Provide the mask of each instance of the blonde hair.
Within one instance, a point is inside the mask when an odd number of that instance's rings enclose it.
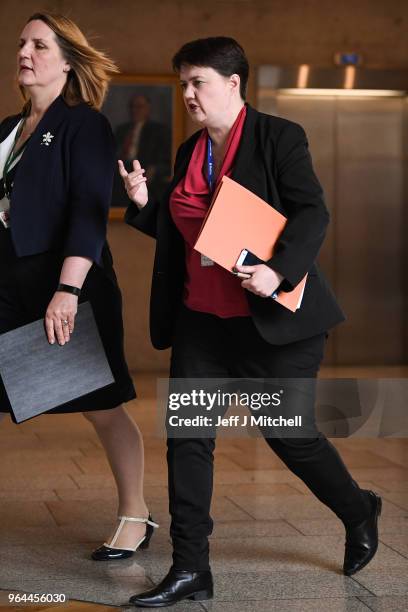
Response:
[[[92,107],[99,110],[103,103],[111,77],[120,71],[115,63],[104,53],[91,46],[79,27],[70,19],[62,15],[45,12],[33,14],[26,23],[36,20],[44,22],[55,34],[57,43],[65,60],[70,64],[71,69],[67,74],[67,81],[61,93],[67,104],[72,106],[84,101]],[[24,115],[30,111],[31,102],[24,87],[20,86],[20,90],[25,102],[23,109]]]

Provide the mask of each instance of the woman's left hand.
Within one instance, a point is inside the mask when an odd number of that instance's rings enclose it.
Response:
[[[48,306],[45,317],[45,325],[47,337],[50,344],[54,344],[56,338],[60,345],[63,345],[70,340],[70,335],[74,330],[74,323],[78,305],[78,297],[72,294],[58,291],[54,295]]]
[[[261,297],[271,297],[274,292],[279,286],[283,280],[283,276],[270,268],[264,264],[259,264],[252,266],[243,266],[236,265],[235,268],[238,272],[247,273],[251,274],[251,278],[244,280],[241,284],[242,287]]]

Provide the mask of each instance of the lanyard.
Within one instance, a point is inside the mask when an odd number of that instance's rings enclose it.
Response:
[[[5,194],[10,201],[11,191],[8,186],[7,181],[7,177],[15,160],[21,155],[30,137],[25,141],[17,151],[14,150],[17,142],[23,130],[25,123],[26,119],[24,118],[19,127],[15,136],[14,142],[12,147],[6,159],[3,171],[3,178]]]
[[[210,192],[211,193],[212,193],[214,186],[214,162],[212,148],[212,142],[210,137],[208,134],[207,149],[207,171],[208,181]]]

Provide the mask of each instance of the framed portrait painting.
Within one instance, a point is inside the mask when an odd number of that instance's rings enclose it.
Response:
[[[133,159],[138,159],[146,172],[148,190],[157,198],[162,195],[170,181],[175,153],[183,138],[183,103],[178,78],[174,76],[143,76],[121,75],[112,80],[102,111],[110,121],[115,138],[117,159],[122,159],[127,170],[131,172]],[[129,201],[117,168],[115,172],[110,215],[110,219],[122,220]]]

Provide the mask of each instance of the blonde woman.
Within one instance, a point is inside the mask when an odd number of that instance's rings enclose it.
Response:
[[[112,257],[105,237],[115,161],[114,143],[109,123],[100,112],[110,77],[118,71],[114,63],[104,54],[91,46],[75,23],[62,16],[37,12],[30,17],[21,34],[17,56],[17,79],[24,101],[22,113],[6,118],[0,125],[0,334],[43,317],[48,342],[64,345],[74,332],[78,300],[91,302],[101,337],[115,380],[113,384],[50,411],[54,413],[81,412],[93,425],[105,449],[117,484],[119,500],[118,524],[109,540],[91,555],[96,560],[119,559],[131,556],[138,547],[147,548],[154,526],[143,496],[144,449],[140,431],[121,404],[135,398],[135,391],[124,356],[121,295],[112,264]],[[11,413],[8,398],[0,378],[0,412]]]

